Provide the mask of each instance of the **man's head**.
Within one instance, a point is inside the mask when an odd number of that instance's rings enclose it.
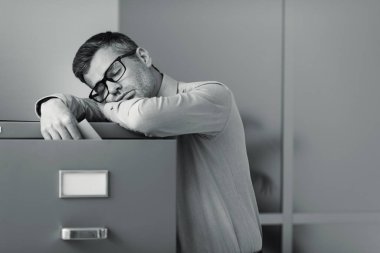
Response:
[[[101,95],[95,98],[98,100],[102,97],[108,95],[105,102],[112,102],[134,97],[153,97],[157,92],[159,87],[156,70],[152,69],[152,60],[148,53],[145,49],[138,47],[138,45],[126,35],[119,33],[108,32],[95,35],[90,38],[80,47],[73,60],[73,71],[76,77],[92,89],[96,87],[92,94],[97,92]]]

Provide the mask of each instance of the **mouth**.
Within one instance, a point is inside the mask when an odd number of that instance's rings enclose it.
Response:
[[[125,93],[118,98],[117,97],[116,102],[118,102],[122,100],[126,100],[131,99],[135,96],[136,92],[135,90],[130,90],[132,91],[129,91]]]

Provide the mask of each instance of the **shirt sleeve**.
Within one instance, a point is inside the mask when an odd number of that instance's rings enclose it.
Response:
[[[99,108],[96,102],[88,98],[81,98],[73,96],[74,95],[56,93],[42,98],[37,101],[36,104],[35,110],[38,117],[42,116],[41,115],[41,105],[45,102],[52,98],[59,98],[69,109],[74,115],[79,122],[85,118],[90,121],[105,121],[107,120],[104,116],[102,112]]]
[[[222,84],[214,83],[208,83],[195,88],[185,93],[181,93],[171,96],[166,97],[136,98],[130,100],[111,103],[107,103],[104,109],[109,119],[130,130],[140,132],[148,136],[155,136],[160,137],[200,133],[198,134],[215,135],[222,131],[229,117],[232,98],[232,94],[230,90]]]

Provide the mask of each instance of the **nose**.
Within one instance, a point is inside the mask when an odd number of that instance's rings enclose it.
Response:
[[[108,87],[109,93],[113,95],[117,94],[122,87],[119,83],[115,83],[113,82],[107,81],[107,85]]]

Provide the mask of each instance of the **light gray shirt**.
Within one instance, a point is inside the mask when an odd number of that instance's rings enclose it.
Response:
[[[179,239],[181,253],[250,253],[258,251],[262,248],[262,237],[255,195],[251,180],[243,126],[232,92],[222,83],[212,81],[187,83],[176,81],[165,74],[157,97],[147,98],[134,98],[130,100],[108,103],[105,107],[111,120],[130,130],[137,131],[149,136],[178,136],[177,165],[177,235]],[[104,117],[94,101],[87,99],[80,99],[71,95],[55,94],[50,97],[58,97],[67,105],[79,120],[85,117],[89,120],[104,120]],[[39,103],[37,103],[37,113],[39,110]]]

